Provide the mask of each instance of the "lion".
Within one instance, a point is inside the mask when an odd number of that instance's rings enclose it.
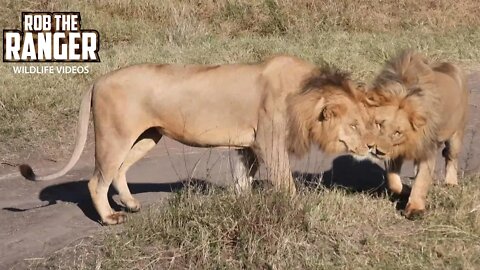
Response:
[[[439,147],[444,144],[443,156],[446,163],[446,170],[445,183],[449,185],[457,185],[458,158],[461,147],[467,119],[468,101],[468,94],[464,75],[460,68],[448,62],[430,64],[423,55],[409,49],[391,60],[376,78],[366,95],[366,102],[374,116],[371,123],[375,125],[374,142],[369,144],[371,155],[386,162],[388,188],[395,194],[409,193],[403,187],[399,174],[404,160],[413,160],[416,166],[416,175],[404,214],[408,219],[425,213],[426,197],[433,178],[436,157]]]
[[[360,155],[368,155],[368,147],[362,140],[367,112],[361,101],[361,88],[348,75],[331,69],[321,68],[292,56],[277,56],[259,63],[249,64],[205,65],[145,64],[136,65],[113,71],[96,80],[84,96],[81,103],[75,148],[69,162],[58,172],[44,176],[36,176],[29,165],[20,165],[20,171],[25,178],[32,180],[49,180],[57,178],[68,172],[78,160],[86,142],[90,111],[93,111],[95,142],[95,168],[93,176],[87,185],[94,205],[104,225],[123,223],[126,218],[125,212],[114,212],[108,202],[107,192],[111,183],[115,187],[126,209],[133,212],[140,210],[140,202],[130,194],[125,175],[128,169],[158,143],[164,135],[184,144],[196,147],[226,147],[237,150],[241,160],[234,167],[235,189],[240,192],[250,185],[261,161],[265,165],[269,179],[276,189],[296,193],[289,162],[289,152],[301,157],[314,142],[327,152],[348,152]]]

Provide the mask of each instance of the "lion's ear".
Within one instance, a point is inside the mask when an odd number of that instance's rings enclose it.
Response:
[[[346,111],[347,109],[344,105],[340,104],[327,104],[322,110],[319,116],[319,121],[327,121],[339,116],[343,115]]]
[[[366,84],[362,82],[358,82],[356,85],[355,91],[356,89],[356,91],[361,93],[364,94],[367,92],[367,86]]]
[[[372,91],[367,91],[364,95],[364,103],[369,106],[373,107],[377,107],[381,105],[383,103],[385,103],[386,99],[384,96],[377,93],[375,93]]]
[[[321,97],[316,103],[313,109],[313,116],[316,115],[321,115],[323,110],[325,106],[325,98],[323,97]]]
[[[427,120],[424,116],[417,114],[412,114],[409,119],[412,126],[414,130],[418,130],[424,126],[426,125]]]

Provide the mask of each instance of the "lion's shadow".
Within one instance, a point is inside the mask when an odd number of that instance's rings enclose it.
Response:
[[[386,181],[386,173],[383,167],[367,159],[363,160],[357,160],[351,156],[345,155],[335,158],[330,169],[320,174],[293,172],[298,182],[302,183],[307,188],[311,189],[324,188],[329,189],[338,188],[351,193],[365,193],[374,196],[384,196],[394,203],[397,210],[404,210],[408,200],[411,190],[410,186],[403,184],[402,193],[397,195],[390,192]]]
[[[311,189],[321,187],[329,189],[336,188],[340,188],[345,189],[350,192],[360,192],[377,195],[383,194],[387,191],[385,180],[385,172],[382,167],[367,160],[358,161],[350,156],[339,156],[334,160],[330,169],[320,174],[293,172],[298,185]],[[67,202],[75,204],[80,208],[87,217],[94,221],[98,221],[99,217],[92,204],[87,185],[87,180],[76,181],[52,185],[45,188],[39,193],[39,199],[48,203],[40,207],[45,207],[56,204],[59,202]],[[132,194],[151,192],[177,192],[193,186],[196,190],[207,191],[212,187],[221,188],[203,179],[186,179],[178,182],[168,183],[130,183],[129,187]],[[118,211],[123,208],[111,198],[116,193],[111,189],[108,197],[113,209]],[[23,209],[12,207],[8,207],[3,210],[18,212],[27,211],[32,209]]]
[[[360,192],[375,195],[385,194],[387,190],[385,171],[381,166],[368,160],[357,160],[351,156],[344,155],[338,157],[333,160],[331,168],[323,173],[304,173],[296,171],[293,174],[297,181],[300,185],[310,189],[321,188],[331,189],[336,188],[343,189],[349,192],[357,193]]]
[[[23,209],[22,208],[10,207],[2,208],[5,210],[13,212],[22,212],[34,209],[46,207],[57,204],[59,202],[66,202],[76,204],[88,218],[94,221],[99,221],[100,218],[93,205],[90,198],[90,194],[88,188],[88,180],[81,180],[57,184],[49,186],[40,191],[39,198],[42,201],[47,203],[38,207]],[[150,192],[169,192],[167,193],[177,192],[186,188],[195,188],[196,191],[205,192],[211,188],[211,184],[201,179],[186,179],[178,182],[166,183],[130,183],[129,188],[132,194],[136,194]],[[115,211],[123,210],[125,209],[112,198],[116,193],[111,186],[108,195],[109,203]]]

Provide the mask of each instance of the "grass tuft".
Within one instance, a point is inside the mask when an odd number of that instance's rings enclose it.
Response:
[[[478,178],[464,179],[461,187],[449,188],[442,186],[435,187],[429,199],[430,205],[428,213],[423,219],[415,221],[406,220],[395,209],[395,205],[383,196],[378,197],[363,193],[349,194],[339,189],[303,190],[300,195],[293,198],[269,191],[255,191],[251,194],[236,196],[228,191],[212,189],[206,193],[187,189],[177,194],[166,203],[151,206],[148,210],[140,214],[131,216],[125,227],[119,230],[108,230],[102,238],[63,249],[36,267],[87,269],[99,266],[103,269],[258,269],[416,269],[420,268],[435,269],[477,269],[480,265],[480,211],[472,211],[478,203],[480,188]],[[75,253],[75,262],[68,258]]]

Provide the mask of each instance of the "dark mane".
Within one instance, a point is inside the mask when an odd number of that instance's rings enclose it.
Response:
[[[350,79],[349,73],[343,72],[335,68],[327,67],[323,67],[317,69],[301,83],[301,88],[295,93],[291,94],[287,97],[288,123],[288,151],[298,156],[302,156],[310,150],[311,141],[314,140],[312,136],[317,136],[316,143],[325,151],[335,152],[330,148],[331,136],[336,135],[326,130],[322,133],[313,128],[319,120],[319,112],[314,109],[320,104],[323,108],[326,103],[334,102],[337,103],[345,102],[344,97],[351,100],[354,105],[359,99],[355,97],[357,84],[353,83]]]
[[[349,95],[354,96],[350,88],[348,87],[347,82],[351,80],[351,74],[348,72],[342,71],[335,67],[329,66],[323,66],[315,71],[312,76],[309,77],[303,82],[300,94],[305,94],[311,91],[319,90],[323,90],[327,86],[331,86],[342,89]]]

